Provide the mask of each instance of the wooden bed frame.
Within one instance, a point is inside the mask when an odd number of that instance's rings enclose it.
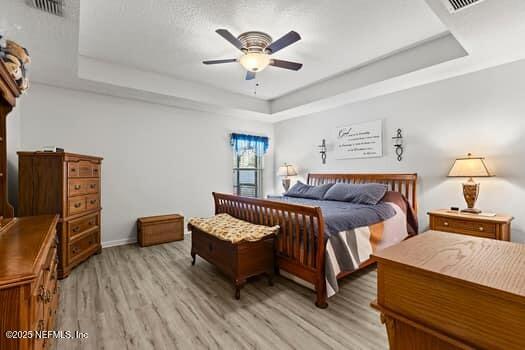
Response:
[[[255,198],[251,198],[213,192],[216,214],[227,213],[237,218],[256,224],[271,226],[279,225],[281,229],[275,246],[278,268],[314,285],[316,294],[316,307],[327,308],[327,301],[325,271],[324,265],[325,251],[324,237],[324,219],[320,208],[309,206]],[[416,191],[417,181],[417,174],[350,174],[316,173],[307,175],[307,183],[311,185],[319,185],[327,183],[383,183],[388,185],[389,190],[402,193],[407,199],[413,209],[417,213]],[[361,264],[360,268],[370,265],[370,259]],[[343,273],[337,276],[338,280],[351,273]]]

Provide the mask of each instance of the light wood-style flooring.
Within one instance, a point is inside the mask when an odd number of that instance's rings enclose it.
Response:
[[[379,320],[379,316],[369,305],[376,293],[376,271],[370,268],[346,278],[341,284],[341,292],[328,300],[330,306],[324,310],[314,307],[314,292],[279,276],[272,287],[268,286],[266,278],[261,278],[247,284],[242,291],[240,301],[234,300],[232,284],[211,265],[197,256],[197,264],[191,267],[190,242],[187,236],[185,241],[144,248],[132,245],[103,249],[102,253],[76,268],[61,284],[61,300],[56,329],[87,332],[89,338],[81,340],[54,340],[55,349],[277,349],[387,349],[387,339],[384,327]]]

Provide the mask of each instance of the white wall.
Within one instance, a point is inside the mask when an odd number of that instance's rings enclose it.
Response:
[[[522,208],[525,202],[525,79],[525,60],[515,63],[428,85],[319,113],[278,123],[275,127],[276,167],[285,162],[297,165],[301,171],[300,178],[310,171],[381,172],[416,172],[420,175],[419,188],[419,204],[420,230],[428,228],[426,213],[429,209],[456,206],[464,207],[461,186],[462,179],[454,179],[446,177],[455,157],[469,152],[486,156],[489,167],[496,173],[497,177],[476,179],[481,183],[481,191],[477,206],[486,211],[494,211],[514,215],[512,240],[525,242],[525,213]],[[378,119],[383,119],[384,137],[384,157],[372,159],[335,160],[333,151],[328,151],[327,165],[322,165],[316,147],[324,137],[332,148],[336,126]],[[391,138],[397,128],[402,128],[406,146],[403,162],[398,162],[394,155]],[[281,192],[280,181],[275,181],[275,190]]]
[[[186,217],[211,215],[213,207],[211,191],[232,192],[232,152],[229,142],[229,133],[233,131],[269,135],[271,144],[269,153],[265,156],[265,189],[270,192],[273,188],[273,128],[271,124],[198,112],[102,95],[69,90],[37,84],[33,84],[24,100],[22,111],[22,148],[29,150],[39,148],[44,145],[58,145],[67,151],[104,157],[102,170],[103,242],[111,244],[135,239],[135,220],[141,216],[172,213],[183,213]]]

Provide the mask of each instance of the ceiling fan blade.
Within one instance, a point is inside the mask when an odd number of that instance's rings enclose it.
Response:
[[[294,62],[282,60],[273,59],[270,61],[270,65],[281,68],[292,70],[296,71],[302,68],[303,64]]]
[[[237,62],[237,59],[222,59],[220,60],[207,60],[202,62],[203,64],[210,65],[217,64],[230,63]]]
[[[284,35],[284,36],[270,44],[266,49],[267,50],[268,50],[270,54],[272,54],[296,42],[301,39],[300,35],[296,32],[294,31],[290,31],[290,32]]]
[[[255,72],[247,71],[245,80],[252,80],[256,77],[256,73]]]
[[[225,29],[217,29],[216,32],[218,34],[229,42],[234,46],[240,50],[242,51],[243,47],[243,45],[240,40],[239,40],[232,34],[227,30]]]

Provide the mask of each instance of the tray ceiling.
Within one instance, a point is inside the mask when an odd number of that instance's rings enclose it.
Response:
[[[448,11],[444,0],[424,0],[268,1],[226,0],[222,1],[136,0],[69,0],[65,2],[64,17],[57,17],[30,7],[22,0],[3,0],[0,27],[10,27],[9,36],[27,47],[32,56],[31,81],[44,84],[226,115],[257,119],[271,122],[313,113],[520,60],[525,58],[525,0],[486,0],[453,14]],[[235,57],[237,51],[213,31],[221,26],[236,33],[257,28],[277,37],[292,29],[300,32],[304,39],[280,52],[275,56],[304,63],[304,69],[296,73],[270,68],[259,74],[260,87],[257,96],[253,96],[254,82],[244,82],[242,69],[238,66],[205,66],[200,63],[202,59]]]
[[[446,28],[423,0],[364,1],[360,0],[334,1],[304,1],[284,0],[262,1],[151,0],[147,1],[113,0],[90,0],[81,2],[79,50],[81,55],[120,65],[131,67],[144,71],[166,74],[175,78],[199,83],[263,99],[273,99],[321,80],[336,76],[340,73],[445,32]],[[271,67],[259,73],[256,81],[245,81],[243,68],[237,63],[215,66],[205,66],[200,62],[205,59],[236,58],[241,53],[214,32],[218,28],[226,28],[236,35],[247,30],[260,30],[268,33],[275,39],[291,30],[299,32],[303,39],[297,43],[277,53],[275,57],[304,63],[303,69],[298,73]],[[260,83],[255,94],[255,83]]]

